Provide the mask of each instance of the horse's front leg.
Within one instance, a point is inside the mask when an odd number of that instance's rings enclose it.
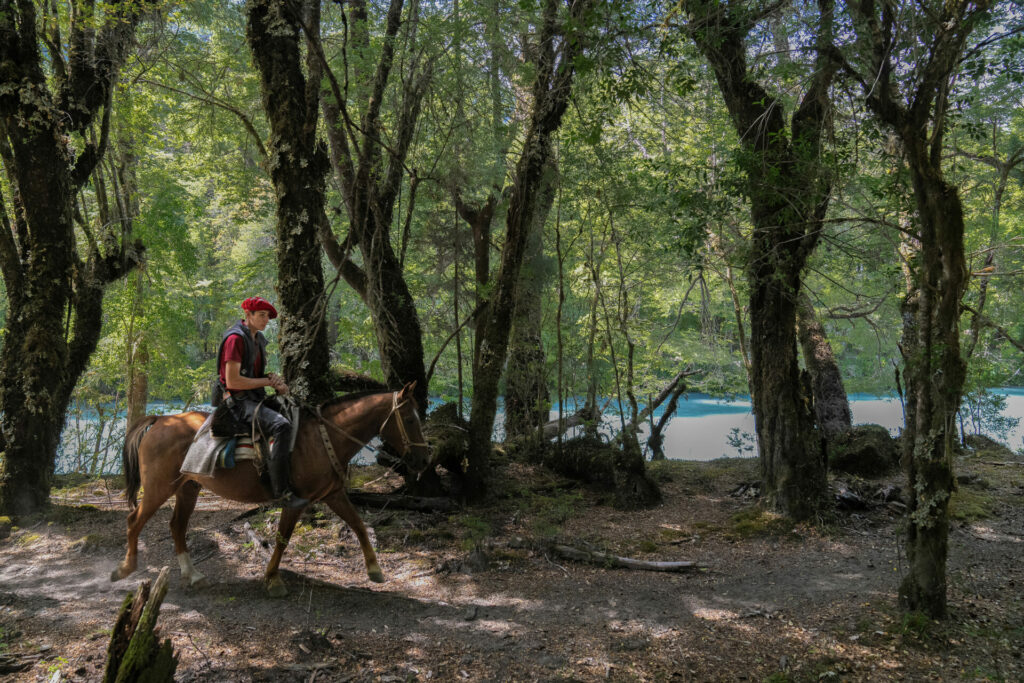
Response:
[[[379,583],[384,582],[384,575],[377,561],[376,553],[370,542],[367,530],[358,513],[344,491],[342,490],[322,500],[346,522],[356,535],[363,553],[369,580]]]
[[[276,542],[274,551],[265,571],[265,584],[271,597],[284,597],[287,593],[287,589],[279,573],[280,562],[291,536],[304,508],[290,508],[284,507],[281,511]]]

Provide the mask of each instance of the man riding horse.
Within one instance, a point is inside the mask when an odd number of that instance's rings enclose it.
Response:
[[[274,373],[265,373],[267,341],[262,333],[271,319],[277,318],[277,311],[270,302],[260,297],[251,297],[244,300],[241,305],[245,316],[225,332],[218,353],[218,378],[223,404],[218,410],[227,410],[236,423],[249,426],[255,425],[263,435],[273,440],[267,465],[273,496],[283,507],[302,508],[310,502],[292,491],[290,479],[290,462],[291,422],[277,410],[276,402],[267,400],[266,387],[272,388],[280,395],[287,395],[289,389],[283,378]]]

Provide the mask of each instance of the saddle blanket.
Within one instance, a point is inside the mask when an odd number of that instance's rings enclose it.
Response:
[[[218,438],[213,436],[211,428],[213,416],[212,414],[203,424],[192,441],[180,470],[181,472],[213,477],[217,468],[232,468],[237,461],[258,459],[257,451],[250,437],[230,437]]]

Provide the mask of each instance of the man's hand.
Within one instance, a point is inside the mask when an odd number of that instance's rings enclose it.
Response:
[[[270,386],[280,395],[287,395],[289,392],[289,388],[281,376],[274,373],[268,373],[267,377],[270,382]]]

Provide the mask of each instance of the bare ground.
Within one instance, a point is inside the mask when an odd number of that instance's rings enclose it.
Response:
[[[189,590],[174,580],[159,620],[179,656],[178,681],[468,681],[871,680],[1023,680],[1024,469],[1019,458],[997,466],[976,457],[958,463],[964,481],[954,502],[957,518],[950,537],[949,581],[950,619],[940,623],[902,615],[894,604],[902,568],[899,504],[879,503],[859,512],[840,511],[817,526],[797,526],[761,512],[752,498],[732,495],[739,484],[757,479],[755,460],[654,464],[666,501],[654,510],[624,513],[601,504],[599,497],[532,467],[507,463],[494,501],[452,515],[364,509],[364,519],[374,527],[386,584],[369,583],[354,536],[328,511],[314,508],[299,526],[283,565],[291,595],[277,601],[266,596],[261,582],[265,551],[252,542],[244,523],[269,540],[276,511],[263,511],[240,519],[248,507],[203,495],[188,537],[197,568],[213,580],[209,587]],[[111,626],[125,594],[175,561],[168,528],[170,507],[163,508],[142,533],[139,572],[116,584],[107,579],[123,553],[125,504],[100,481],[56,492],[51,513],[15,528],[0,546],[0,664],[27,668],[4,679],[94,681],[100,677]],[[657,573],[583,565],[554,558],[537,549],[552,539],[646,560],[696,560],[708,569],[690,573]],[[869,492],[884,482],[852,482]]]

